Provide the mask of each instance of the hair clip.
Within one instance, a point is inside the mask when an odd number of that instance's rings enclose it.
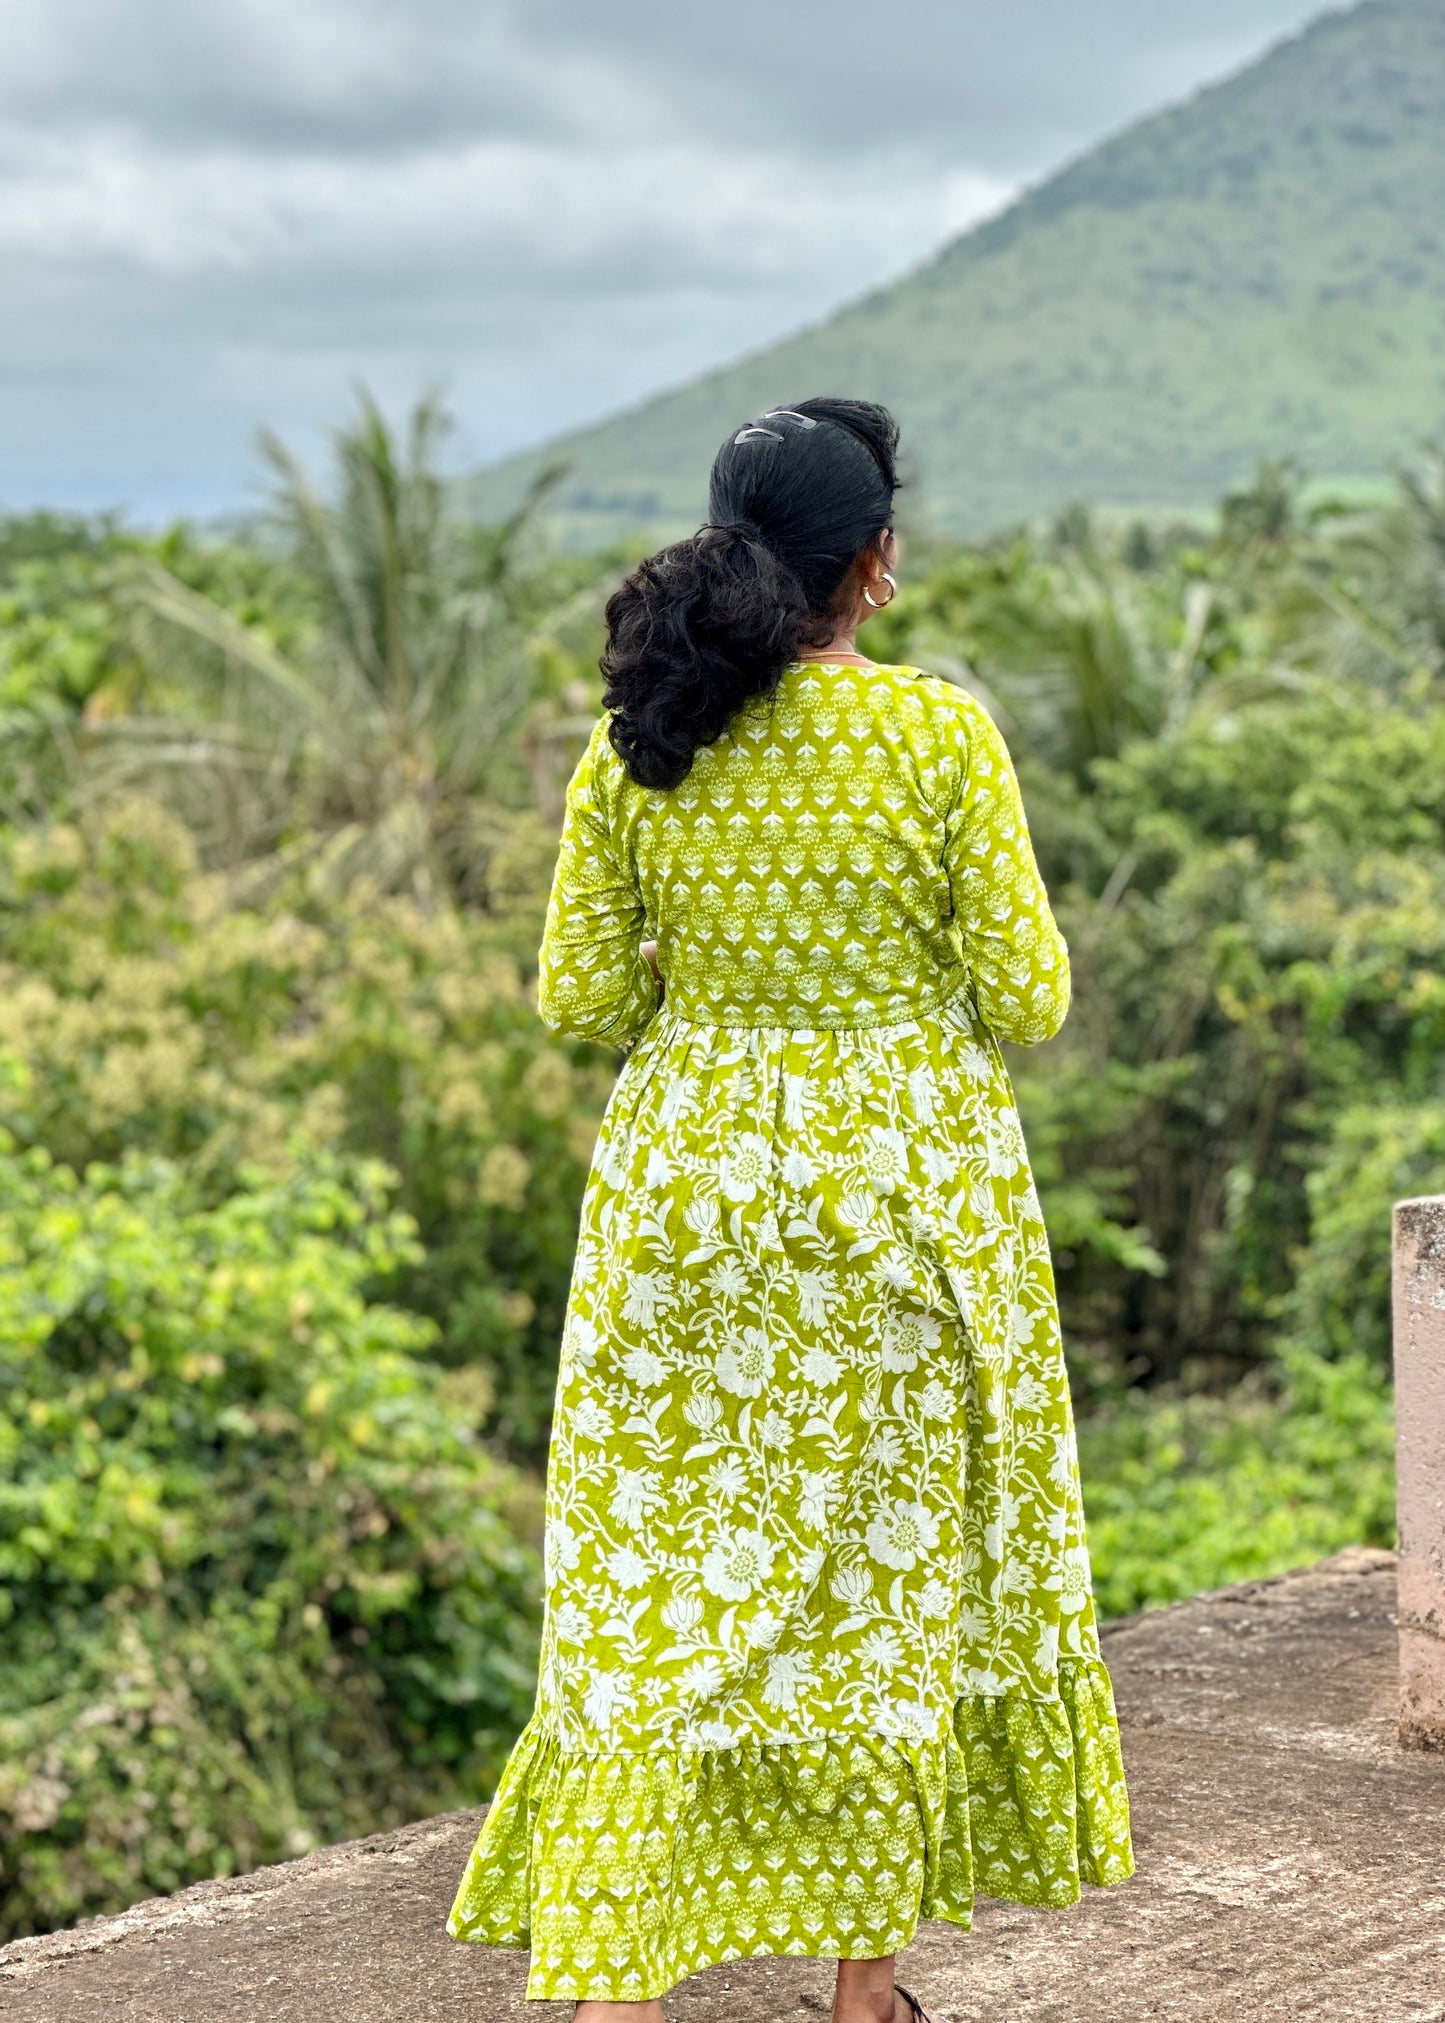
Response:
[[[765,437],[780,441],[785,439],[782,433],[761,425],[776,418],[788,418],[796,421],[802,429],[811,430],[818,425],[816,418],[807,416],[796,410],[780,408],[767,411],[753,424],[749,424],[737,433],[733,439],[733,444],[739,444],[752,437]]]

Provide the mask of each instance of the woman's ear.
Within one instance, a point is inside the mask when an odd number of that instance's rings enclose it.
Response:
[[[887,606],[896,594],[897,586],[894,571],[897,559],[896,539],[891,529],[886,531],[861,554],[857,565],[859,586],[864,608],[863,617]]]

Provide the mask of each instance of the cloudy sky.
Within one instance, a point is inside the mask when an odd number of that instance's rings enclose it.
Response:
[[[124,507],[139,519],[230,510],[254,502],[253,432],[262,421],[311,451],[363,379],[394,407],[440,383],[458,414],[457,460],[474,462],[538,440],[775,338],[899,272],[1106,133],[1231,71],[1321,10],[1310,0],[833,0],[332,0],[0,0],[0,506]]]

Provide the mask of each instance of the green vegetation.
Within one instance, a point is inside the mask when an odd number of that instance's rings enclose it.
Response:
[[[572,468],[554,503],[558,531],[582,547],[634,526],[688,531],[704,517],[703,475],[720,440],[747,415],[808,393],[843,389],[893,406],[919,478],[921,520],[957,538],[1048,513],[1075,496],[1126,509],[1203,509],[1261,458],[1295,454],[1332,479],[1377,479],[1445,425],[1445,265],[1440,194],[1445,185],[1445,16],[1432,0],[1372,0],[1322,18],[1244,73],[1101,146],[908,275],[812,329],[556,445]],[[538,457],[518,457],[477,479],[479,510],[508,510],[541,466]]]
[[[284,1182],[246,1175],[219,1207],[197,1207],[188,1175],[166,1160],[137,1158],[77,1175],[39,1151],[2,1150],[0,1326],[4,1674],[0,1692],[0,1807],[6,1811],[0,1918],[8,1932],[51,1923],[432,1810],[492,1777],[531,1699],[527,1629],[533,1596],[531,1494],[508,1468],[482,1457],[427,1350],[433,1329],[365,1291],[417,1255],[411,1227],[385,1207],[386,1179],[375,1167],[305,1159]]]
[[[323,499],[279,442],[264,444],[279,481],[272,517],[285,545],[290,582],[273,612],[237,615],[219,586],[190,584],[155,558],[136,557],[128,586],[149,683],[148,709],[118,717],[106,726],[112,764],[152,782],[163,768],[212,858],[291,867],[304,860],[314,889],[339,893],[363,879],[380,891],[409,893],[428,908],[442,899],[480,900],[516,766],[515,732],[535,693],[528,655],[539,619],[553,620],[558,583],[538,585],[519,564],[518,545],[549,482],[546,473],[512,519],[496,529],[478,529],[462,517],[435,461],[447,420],[429,400],[417,408],[403,453],[368,398],[357,427],[339,439],[336,496]]]
[[[276,515],[245,542],[31,519],[0,528],[0,1931],[8,1936],[484,1793],[529,1703],[538,1608],[541,1468],[577,1208],[616,1058],[548,1035],[533,1013],[534,968],[564,784],[599,707],[600,607],[619,563],[549,559],[535,530],[540,499],[502,530],[470,528],[435,472],[441,418],[426,411],[403,446],[368,408],[341,438],[335,483],[320,495],[284,465]],[[1076,1008],[1058,1041],[1012,1059],[1058,1262],[1101,1602],[1114,1613],[1392,1535],[1387,1218],[1399,1194],[1445,1188],[1445,462],[1428,462],[1383,506],[1325,510],[1284,466],[1226,500],[1213,530],[1154,522],[1104,529],[1073,508],[1047,533],[925,553],[868,644],[977,688],[1005,725],[1076,966]]]

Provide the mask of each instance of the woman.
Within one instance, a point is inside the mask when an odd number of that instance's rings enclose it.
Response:
[[[529,1996],[578,1999],[577,2023],[657,2023],[666,1990],[705,1965],[771,1952],[838,1959],[835,2023],[901,2023],[923,2011],[893,1981],[893,1957],[924,1917],[970,1924],[973,1892],[1058,1907],[1133,1870],[1117,1725],[1092,1611],[1071,1414],[1046,1238],[998,1040],[1038,1043],[1057,1031],[1069,1003],[1069,961],[1038,874],[1005,743],[970,694],[910,667],[876,666],[855,646],[856,627],[893,596],[896,426],[881,407],[820,398],[765,414],[724,443],[711,474],[710,525],[642,564],[608,604],[605,714],[573,776],[541,954],[540,1009],[549,1027],[629,1049],[606,1111],[582,1209],[547,1479],[546,1608],[539,1693],[460,1885],[449,1928],[456,1938],[532,1948]]]

